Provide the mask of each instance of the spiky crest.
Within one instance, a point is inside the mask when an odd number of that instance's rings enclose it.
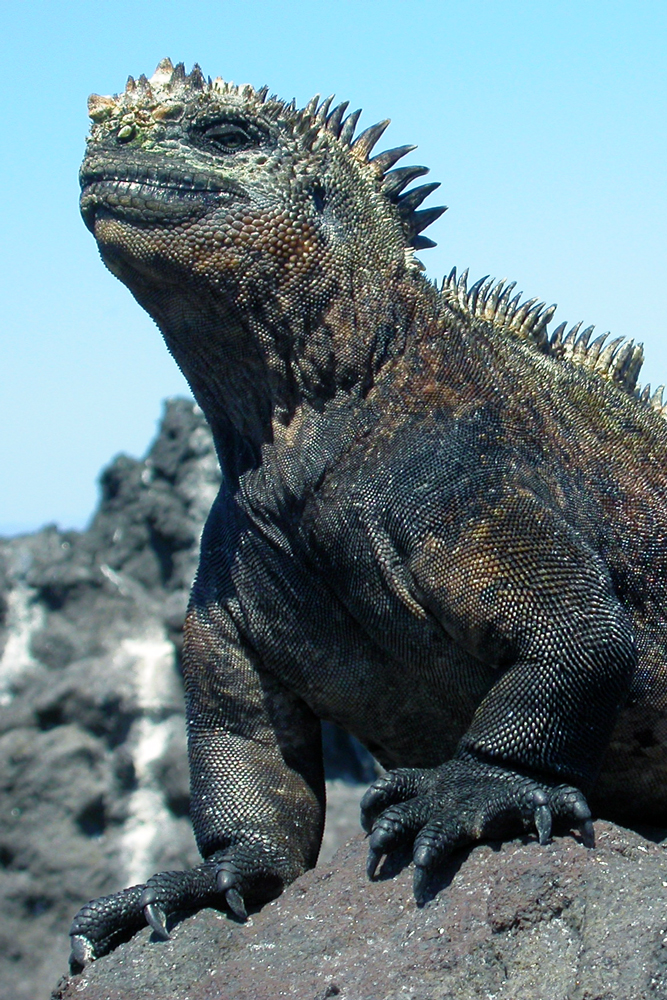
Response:
[[[637,382],[643,359],[643,345],[617,338],[605,345],[608,332],[589,342],[594,327],[590,326],[580,333],[581,323],[574,324],[566,333],[567,323],[562,323],[550,333],[546,329],[556,310],[555,304],[547,307],[545,303],[532,299],[521,302],[521,293],[512,295],[517,282],[498,281],[484,277],[468,288],[468,270],[457,276],[457,269],[453,268],[442,284],[442,295],[447,302],[462,310],[471,318],[484,320],[514,337],[531,343],[543,354],[559,359],[564,359],[581,366],[622,388],[663,416],[667,417],[667,404],[663,405],[663,385],[651,393],[650,384],[640,390]]]
[[[206,80],[196,63],[188,75],[182,62],[175,65],[167,58],[161,61],[149,79],[142,75],[137,82],[130,76],[123,94],[112,97],[93,95],[89,98],[89,113],[94,122],[113,121],[113,125],[120,125],[119,138],[123,141],[132,137],[136,120],[141,125],[149,125],[177,113],[177,106],[200,99],[208,94],[237,95],[249,105],[255,105],[264,118],[272,120],[283,118],[291,125],[308,150],[325,134],[338,140],[361,165],[371,170],[380,182],[382,194],[397,208],[406,239],[406,250],[420,250],[435,246],[435,242],[419,234],[446,211],[445,207],[417,210],[418,205],[439,185],[424,185],[406,193],[401,193],[413,179],[428,172],[428,168],[422,166],[392,169],[397,162],[416,147],[407,145],[390,149],[371,158],[371,152],[388,125],[388,120],[372,125],[355,138],[355,130],[361,111],[356,110],[346,116],[348,101],[339,104],[331,110],[333,95],[323,100],[317,95],[302,109],[297,109],[295,101],[289,103],[269,95],[266,87],[256,90],[249,84],[237,86],[220,78]]]

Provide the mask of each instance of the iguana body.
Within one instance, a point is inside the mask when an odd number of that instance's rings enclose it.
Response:
[[[354,733],[387,768],[404,768],[376,781],[363,803],[372,875],[382,855],[414,841],[415,894],[422,899],[429,872],[456,846],[484,836],[512,834],[532,825],[546,841],[553,818],[592,837],[586,794],[610,818],[658,823],[667,821],[666,678],[667,432],[659,397],[635,392],[641,348],[589,345],[590,333],[545,333],[552,311],[511,297],[513,286],[467,285],[453,273],[439,291],[423,277],[412,251],[431,245],[419,232],[442,210],[415,211],[433,185],[401,193],[425,168],[390,169],[410,147],[369,156],[386,122],[352,139],[358,115],[314,101],[303,112],[247,87],[209,81],[164,61],[150,82],[142,78],[118,98],[91,98],[93,130],[82,172],[82,212],[107,264],[154,317],[213,429],[225,482],[209,518],[186,626],[184,661],[195,833],[205,862],[195,872],[170,874],[83,907],[72,927],[75,963],[83,963],[147,920],[160,931],[167,913],[225,899],[233,911],[270,898],[317,860],[324,800],[318,719],[332,719]]]

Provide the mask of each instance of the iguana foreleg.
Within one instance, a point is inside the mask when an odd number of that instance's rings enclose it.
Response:
[[[371,834],[368,869],[372,877],[382,856],[407,843],[413,843],[416,897],[422,898],[429,874],[455,847],[484,837],[506,835],[534,826],[542,842],[549,838],[553,818],[580,828],[587,844],[592,842],[591,816],[584,794],[592,787],[637,661],[631,621],[613,593],[607,569],[578,533],[527,491],[516,490],[484,520],[461,525],[453,551],[436,530],[425,534],[409,565],[424,602],[461,646],[498,668],[500,676],[481,703],[453,759],[431,770],[397,770],[377,780],[362,801],[362,823]]]
[[[191,871],[159,873],[146,883],[89,903],[75,916],[71,930],[73,968],[78,968],[104,954],[148,922],[160,937],[166,937],[169,915],[210,905],[226,905],[238,918],[246,918],[246,903],[262,903],[280,894],[283,888],[316,862],[322,835],[324,812],[324,792],[320,724],[305,704],[263,671],[239,637],[230,615],[218,605],[194,606],[189,613],[185,631],[184,668],[188,713],[188,736],[192,794],[191,813],[197,843],[205,862]]]

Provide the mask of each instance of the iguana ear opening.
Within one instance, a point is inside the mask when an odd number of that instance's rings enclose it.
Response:
[[[322,213],[324,210],[326,202],[326,191],[323,185],[319,182],[315,182],[312,188],[312,195],[315,206],[318,213]]]

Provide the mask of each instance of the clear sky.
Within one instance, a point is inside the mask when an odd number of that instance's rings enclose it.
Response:
[[[303,104],[317,91],[365,108],[361,126],[392,117],[384,148],[410,142],[420,144],[410,161],[427,164],[442,187],[429,204],[447,203],[451,209],[428,232],[440,245],[421,254],[431,277],[469,265],[473,278],[488,274],[517,280],[526,294],[559,303],[557,320],[578,320],[646,343],[643,382],[667,382],[667,317],[664,304],[667,223],[666,164],[667,3],[660,2],[514,2],[502,0],[359,0],[355,2],[115,0],[111,3],[25,0],[1,5],[0,42],[3,76],[0,376],[0,533],[30,530],[52,520],[64,527],[83,527],[95,507],[98,471],[120,450],[141,456],[153,436],[163,397],[188,391],[152,322],[100,262],[94,242],[79,218],[77,172],[84,146],[87,94],[121,91],[128,75],[150,74],[161,57],[200,63],[205,74],[260,85]]]

